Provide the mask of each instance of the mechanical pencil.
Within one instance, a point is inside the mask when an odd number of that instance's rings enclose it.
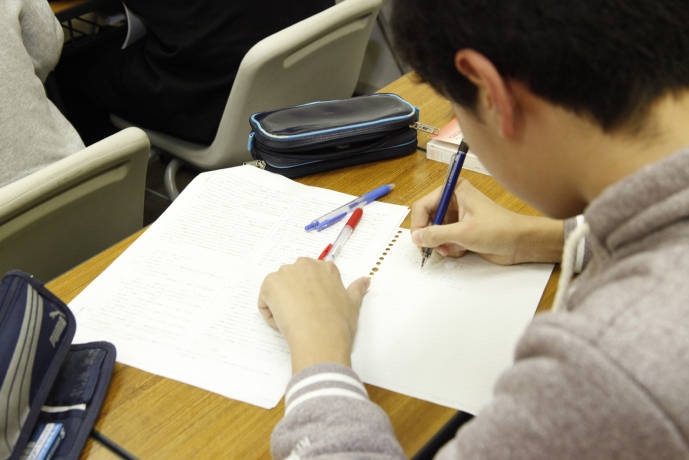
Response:
[[[444,219],[461,170],[468,150],[468,146],[462,139],[457,152],[454,156],[450,165],[439,204],[436,211],[433,221],[433,225],[441,225]],[[421,269],[432,253],[433,248],[423,248],[422,254]]]

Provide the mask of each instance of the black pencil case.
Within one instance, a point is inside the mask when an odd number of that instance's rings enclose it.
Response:
[[[251,130],[248,146],[256,166],[292,178],[358,164],[403,156],[415,152],[417,148],[417,134],[412,125],[418,121],[419,109],[395,94],[381,93],[347,99],[315,102],[271,111],[255,113],[250,118]]]
[[[42,441],[51,450],[37,458],[78,459],[100,411],[114,368],[115,352],[113,344],[102,342],[72,345],[76,327],[75,319],[68,307],[38,280],[21,271],[11,271],[0,281],[0,405],[4,410],[0,412],[0,459],[18,459],[33,447],[35,455]],[[55,441],[49,445],[45,443],[48,428],[55,431]]]

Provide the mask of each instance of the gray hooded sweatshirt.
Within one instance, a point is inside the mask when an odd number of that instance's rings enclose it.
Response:
[[[0,5],[0,187],[29,174],[84,147],[78,133],[46,96],[43,83],[58,61],[61,51],[64,37],[62,29],[46,0],[1,0]]]
[[[625,178],[605,190],[584,212],[590,258],[571,288],[566,289],[562,311],[539,314],[527,328],[516,349],[514,365],[502,375],[495,386],[493,401],[459,430],[455,438],[440,450],[436,459],[689,459],[689,147]],[[271,447],[275,459],[405,458],[385,413],[369,399],[356,374],[349,368],[333,364],[320,364],[304,369],[290,380],[285,398],[286,413],[273,432]]]

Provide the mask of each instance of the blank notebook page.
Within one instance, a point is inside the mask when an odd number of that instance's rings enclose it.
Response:
[[[511,365],[515,345],[531,319],[553,268],[553,264],[525,264],[505,267],[488,262],[473,253],[459,258],[443,258],[434,253],[422,270],[420,250],[412,243],[409,230],[399,229],[382,252],[368,292],[362,306],[353,355],[353,367],[365,382],[474,414],[491,399],[492,388],[501,372]]]

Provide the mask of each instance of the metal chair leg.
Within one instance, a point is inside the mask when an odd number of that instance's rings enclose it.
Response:
[[[164,172],[164,183],[166,191],[171,201],[174,201],[179,195],[179,191],[176,182],[176,178],[177,172],[181,164],[180,160],[173,158],[168,164]]]

